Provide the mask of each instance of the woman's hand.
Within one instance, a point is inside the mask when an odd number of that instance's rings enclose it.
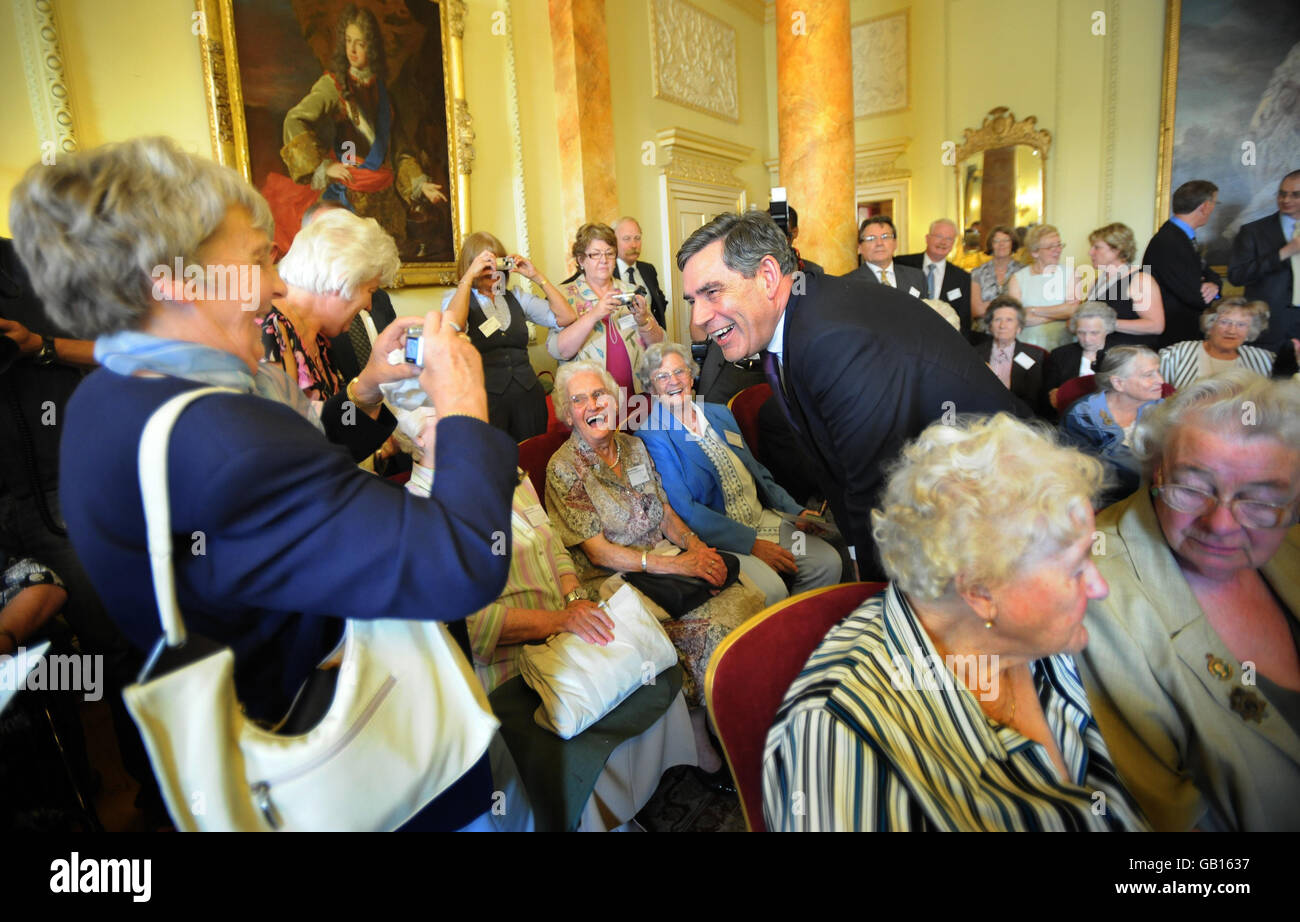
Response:
[[[793,575],[797,573],[797,562],[792,552],[785,549],[778,544],[761,539],[756,539],[751,554],[761,560],[778,573],[783,573]]]
[[[546,280],[531,261],[522,255],[514,254],[512,257],[515,264],[515,271],[539,286],[544,288]]]
[[[473,287],[474,282],[482,275],[487,272],[494,272],[496,256],[492,250],[484,249],[471,262],[460,281],[460,286]]]
[[[575,634],[587,642],[604,646],[614,639],[614,625],[612,619],[597,604],[587,600],[577,599],[570,603],[563,609],[556,612],[557,630]]]
[[[701,578],[717,587],[721,587],[726,577],[726,566],[721,557],[715,550],[706,546],[697,546],[674,557],[662,559],[672,564],[679,575]]]

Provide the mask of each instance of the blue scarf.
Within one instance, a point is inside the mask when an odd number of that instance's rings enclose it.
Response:
[[[126,376],[146,371],[255,394],[290,407],[321,430],[319,411],[278,365],[259,364],[256,374],[251,373],[243,359],[217,349],[189,342],[166,339],[137,331],[128,330],[99,337],[95,342],[94,355],[97,362],[109,371]]]

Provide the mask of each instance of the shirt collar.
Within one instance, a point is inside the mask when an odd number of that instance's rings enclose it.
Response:
[[[1294,234],[1296,217],[1286,215],[1279,212],[1283,235],[1285,240],[1289,241]]]
[[[788,315],[789,301],[787,301],[786,307],[782,311],[771,338],[767,347],[767,351],[776,354],[784,364],[784,326]]]
[[[1178,227],[1191,239],[1195,242],[1196,236],[1195,229],[1191,227],[1188,223],[1176,216],[1171,216],[1170,220],[1174,225]]]
[[[931,259],[926,252],[923,256],[922,270],[924,271],[931,265],[936,266],[937,271],[941,271],[946,261],[936,261]]]
[[[627,272],[630,265],[623,260],[624,259],[618,258],[616,260],[620,278],[626,282],[627,277]]]

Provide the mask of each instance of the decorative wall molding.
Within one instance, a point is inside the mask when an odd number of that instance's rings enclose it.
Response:
[[[457,164],[459,173],[466,175],[471,174],[475,157],[474,141],[476,136],[472,124],[472,120],[466,100],[462,98],[455,99],[454,114],[456,127]]]
[[[463,0],[446,0],[448,7],[448,26],[453,36],[457,39],[463,39],[467,14],[467,3]],[[505,4],[508,8],[508,0]]]
[[[736,33],[732,26],[682,0],[651,0],[650,13],[652,84],[655,97],[733,121],[739,121],[738,85],[736,59]]]
[[[887,180],[911,177],[910,170],[897,167],[896,160],[905,153],[911,142],[911,138],[895,138],[861,144],[855,146],[855,186]]]
[[[1115,0],[1106,0],[1107,33],[1105,38],[1107,59],[1106,64],[1104,99],[1103,171],[1100,187],[1102,191],[1099,214],[1104,221],[1113,213],[1115,160],[1118,126],[1119,64],[1119,41],[1122,34],[1118,27],[1119,3]]]
[[[909,106],[909,11],[905,10],[853,24],[851,28],[854,117],[861,118],[906,110]]]
[[[1031,116],[1023,120],[1017,120],[1013,112],[1006,107],[998,107],[990,111],[978,129],[964,129],[962,142],[956,147],[955,161],[958,165],[974,152],[1020,144],[1024,144],[1038,151],[1045,158],[1052,144],[1052,137],[1050,132],[1036,128],[1037,117]]]
[[[511,142],[512,188],[514,201],[517,253],[531,254],[526,195],[523,151],[517,83],[516,60],[512,20],[511,0],[501,0],[505,23],[507,90],[507,112]]]
[[[735,188],[743,188],[743,183],[732,173],[735,167],[746,160],[753,152],[753,148],[733,143],[720,138],[678,127],[659,130],[656,136],[663,163],[661,174],[671,178]]]
[[[26,78],[28,97],[41,147],[40,160],[49,162],[60,153],[69,154],[78,150],[76,126],[59,37],[53,0],[13,0],[12,7]]]

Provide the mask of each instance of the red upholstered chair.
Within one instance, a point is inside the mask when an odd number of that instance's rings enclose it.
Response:
[[[830,628],[871,596],[884,589],[884,582],[840,584],[806,592],[765,609],[727,636],[712,655],[706,676],[706,702],[739,794],[747,825],[751,831],[766,831],[762,808],[762,761],[767,735],[787,690]]]
[[[738,422],[742,435],[750,452],[757,457],[759,453],[759,435],[758,414],[761,407],[772,394],[770,385],[762,382],[743,389],[734,395],[726,405]]]
[[[546,467],[552,455],[569,438],[569,431],[565,430],[556,432],[548,432],[529,438],[519,444],[519,464],[530,478],[545,507]]]
[[[1085,375],[1066,380],[1057,391],[1057,412],[1063,417],[1073,403],[1077,400],[1094,392],[1096,388],[1095,375]]]

